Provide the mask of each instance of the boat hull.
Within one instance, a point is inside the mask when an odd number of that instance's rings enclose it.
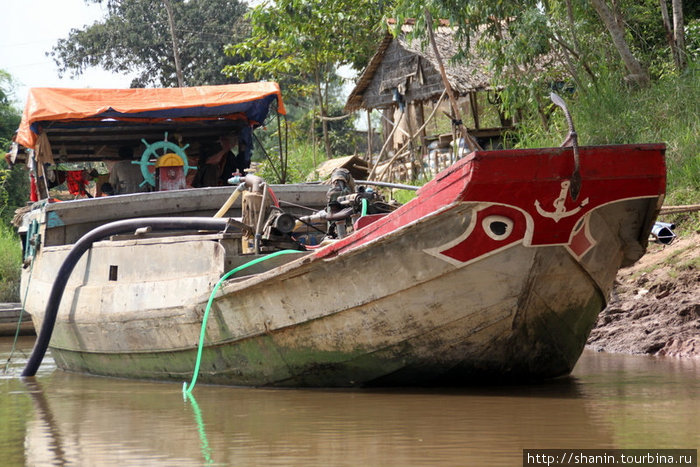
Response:
[[[562,172],[568,173],[566,154],[532,154],[534,170],[542,172],[537,160],[550,158],[551,172],[506,174],[511,183],[504,189],[497,177],[480,178],[480,170],[492,173],[497,158],[464,160],[422,190],[417,200],[332,245],[256,274],[227,280],[214,300],[208,320],[198,382],[253,386],[326,386],[457,385],[509,380],[526,381],[560,376],[572,371],[598,314],[604,307],[618,268],[639,258],[644,251],[650,228],[664,195],[663,147],[646,147],[628,178],[618,174],[612,190],[589,173],[577,202],[565,196]],[[67,370],[122,377],[186,381],[192,376],[201,326],[210,288],[225,269],[225,245],[210,238],[179,239],[180,249],[207,250],[211,260],[187,270],[197,291],[161,306],[131,306],[131,302],[97,301],[97,297],[129,295],[139,275],[116,282],[83,280],[111,255],[130,253],[120,242],[100,242],[77,271],[59,311],[50,350],[59,367]],[[156,280],[150,295],[166,297],[184,288],[182,281]],[[151,264],[163,264],[154,245],[134,240],[139,257]],[[42,300],[38,297],[30,309],[36,325],[42,321]],[[176,277],[177,266],[162,265],[155,278]],[[598,153],[584,153],[583,167],[591,166]],[[506,201],[500,194],[515,186],[517,192]],[[647,172],[643,181],[637,180],[640,164]],[[553,202],[561,188],[566,202]],[[519,172],[522,167],[501,166]]]
[[[198,381],[226,385],[283,386],[452,385],[498,380],[535,380],[568,374],[576,362],[599,312],[605,305],[607,293],[598,283],[614,276],[623,254],[594,277],[562,246],[534,248],[518,244],[458,269],[426,252],[445,240],[438,233],[447,227],[438,218],[408,232],[382,249],[364,248],[335,261],[301,259],[285,266],[286,272],[271,271],[271,279],[256,277],[226,285],[222,296],[215,300],[210,318]],[[188,308],[178,307],[150,311],[150,319],[136,310],[109,324],[98,318],[87,320],[58,320],[51,353],[61,369],[113,376],[184,381],[191,377],[196,355],[195,348],[206,296]],[[454,223],[467,223],[477,206],[464,205],[450,214]],[[620,239],[613,237],[595,245],[600,254],[623,250]],[[618,218],[634,201],[606,208],[608,218]],[[391,274],[392,281],[360,280],[374,269],[381,275]],[[605,217],[596,213],[594,223],[604,223]],[[275,280],[274,294],[269,288],[269,280]],[[566,284],[566,293],[562,295],[561,284]],[[87,319],[89,311],[80,310]]]

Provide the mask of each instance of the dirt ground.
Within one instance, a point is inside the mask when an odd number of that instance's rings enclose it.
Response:
[[[620,270],[607,308],[600,313],[597,323],[588,340],[588,347],[594,350],[617,353],[645,354],[700,358],[700,232],[678,237],[671,245],[665,246],[650,242],[647,254],[633,266]]]

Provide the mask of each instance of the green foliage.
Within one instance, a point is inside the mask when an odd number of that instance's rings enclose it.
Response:
[[[448,19],[456,31],[457,38],[461,39],[462,47],[455,56],[444,58],[468,62],[475,57],[485,60],[493,78],[490,85],[504,89],[501,95],[503,109],[506,115],[541,111],[543,104],[542,90],[548,83],[559,82],[580,88],[594,86],[600,80],[620,80],[631,72],[625,68],[607,30],[590,1],[562,0],[473,0],[467,3],[453,0],[396,0],[394,15],[397,19],[397,29],[404,19],[415,18],[414,37],[424,38],[426,34],[424,10],[428,9],[434,19]],[[625,38],[634,57],[651,70],[653,79],[674,72],[672,56],[667,45],[658,0],[619,0],[611,4],[624,23]],[[697,18],[699,8],[687,6],[685,15],[686,23],[691,26]],[[688,50],[692,59],[695,44],[692,26],[689,30]]]
[[[384,32],[382,21],[385,4],[384,0],[340,0],[332,2],[321,0],[280,0],[261,4],[251,11],[249,17],[252,27],[252,34],[248,40],[227,46],[226,54],[245,60],[223,70],[230,76],[252,75],[256,79],[273,80],[279,82],[283,88],[286,98],[305,106],[311,114],[328,115],[334,91],[341,82],[335,71],[342,65],[351,65],[358,69],[364,67]],[[321,125],[327,157],[334,151],[328,121],[322,121]]]
[[[0,161],[0,253],[0,302],[19,301],[19,279],[22,255],[19,239],[9,223],[15,208],[23,204],[26,199],[26,193],[23,189],[26,185],[26,178],[23,170],[18,167],[11,171],[3,157]],[[5,151],[9,149],[11,138],[19,124],[20,120],[19,112],[13,107],[10,101],[10,96],[12,92],[12,80],[9,74],[0,69],[0,150],[4,156]]]
[[[666,205],[696,204],[700,202],[700,156],[698,152],[698,136],[700,129],[700,63],[690,62],[687,70],[682,75],[672,74],[652,82],[648,88],[641,90],[628,87],[613,78],[600,80],[596,86],[578,92],[573,96],[565,96],[575,124],[580,144],[605,144],[662,142],[666,143],[667,187]],[[537,119],[532,118],[522,121],[516,135],[517,147],[540,147],[557,146],[563,141],[568,129],[562,113],[557,109],[552,115],[549,128],[545,130]],[[675,215],[670,221],[693,228],[700,228],[700,221],[696,215]]]
[[[245,57],[247,61],[225,68],[226,74],[240,76],[252,73],[255,79],[269,79],[289,83],[294,94],[304,95],[315,91],[303,83],[316,82],[327,82],[339,65],[350,64],[359,70],[366,64],[383,32],[381,22],[385,1],[343,0],[332,2],[320,0],[281,0],[273,3],[264,2],[253,9],[249,15],[252,27],[251,37],[243,42],[231,44],[226,47],[226,53],[231,56]]]
[[[0,161],[0,224],[9,225],[16,209],[25,205],[29,197],[29,190],[27,173],[23,165],[17,165],[9,169],[4,159]]]
[[[327,122],[331,149],[332,153],[336,156],[349,155],[353,153],[358,144],[362,143],[363,137],[358,135],[354,127],[352,115],[350,117],[331,120]],[[294,129],[293,133],[299,138],[305,138],[310,135],[312,123],[315,136],[315,140],[320,141],[322,137],[322,129],[320,120],[314,117],[313,112],[308,111],[293,123]],[[342,105],[339,101],[335,101],[330,107],[327,114],[331,118],[338,118],[344,115]]]
[[[322,149],[316,146],[315,153],[313,146],[309,143],[301,141],[297,141],[290,149],[288,158],[289,162],[287,169],[287,183],[297,183],[306,181],[307,176],[313,172],[316,166],[315,162],[320,158],[319,154],[322,154]],[[278,161],[274,160],[264,159],[261,163],[259,170],[257,174],[271,183],[280,183],[280,169]]]
[[[26,174],[22,167],[16,166],[11,170],[3,157],[0,161],[0,224],[8,225],[16,208],[23,205],[28,197],[28,184]],[[12,105],[10,97],[12,93],[13,85],[10,75],[0,69],[0,151],[3,156],[10,147],[12,137],[20,122],[21,117],[18,110]]]
[[[112,0],[107,2],[108,12],[106,19],[80,29],[73,29],[65,39],[60,39],[50,54],[59,68],[59,72],[80,75],[87,67],[98,66],[116,73],[137,73],[137,77],[131,82],[132,88],[158,85],[166,87],[177,86],[172,42],[167,14],[162,1],[153,2],[149,0]],[[237,0],[201,0],[195,1],[171,0],[180,59],[186,85],[190,86],[231,82],[220,72],[224,67],[234,64],[236,60],[224,54],[224,44],[240,41],[246,36],[248,28],[244,16],[247,10],[245,3]]]
[[[12,78],[5,70],[0,70],[0,150],[5,151],[7,150],[12,137],[20,122],[21,117],[18,111],[12,104],[12,96],[14,87]]]
[[[4,224],[0,224],[0,251],[2,251],[2,255],[0,255],[0,302],[20,302],[20,277],[22,254],[21,244],[18,237],[12,228]]]

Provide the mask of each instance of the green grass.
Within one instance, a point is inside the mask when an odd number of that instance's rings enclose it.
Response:
[[[20,241],[13,229],[3,224],[0,224],[0,257],[0,302],[20,302],[20,276],[22,257],[22,251]]]
[[[667,185],[666,205],[683,205],[700,203],[700,77],[700,64],[692,62],[682,75],[668,76],[652,83],[648,88],[640,89],[631,88],[613,77],[602,79],[587,89],[578,91],[572,96],[564,96],[570,109],[579,138],[579,143],[583,145],[645,143],[666,143]],[[558,146],[567,133],[567,126],[562,112],[557,109],[553,115],[551,128],[544,129],[537,118],[525,120],[516,135],[517,147],[530,148],[537,147]],[[700,216],[696,213],[667,216],[662,220],[675,223],[684,231],[700,230]]]
[[[315,156],[313,149],[313,144],[302,141],[290,142],[288,158],[287,175],[287,183],[296,183],[305,181],[308,175],[311,174],[318,165],[325,160],[325,153],[321,145],[317,145]],[[269,160],[265,159],[261,163],[258,175],[272,183],[279,183],[280,177],[280,173],[279,160],[273,159],[274,163],[274,170]]]

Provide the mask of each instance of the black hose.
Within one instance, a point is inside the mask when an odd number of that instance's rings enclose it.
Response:
[[[84,253],[91,247],[93,243],[109,236],[127,232],[131,232],[144,227],[151,227],[157,230],[180,230],[187,229],[210,230],[224,230],[228,222],[227,218],[214,218],[183,217],[179,218],[140,218],[117,221],[100,226],[87,233],[76,242],[62,264],[58,271],[49,296],[41,329],[31,355],[27,362],[21,376],[34,376],[38,369],[44,357],[49,344],[55,323],[58,310],[66,284],[75,266]]]

